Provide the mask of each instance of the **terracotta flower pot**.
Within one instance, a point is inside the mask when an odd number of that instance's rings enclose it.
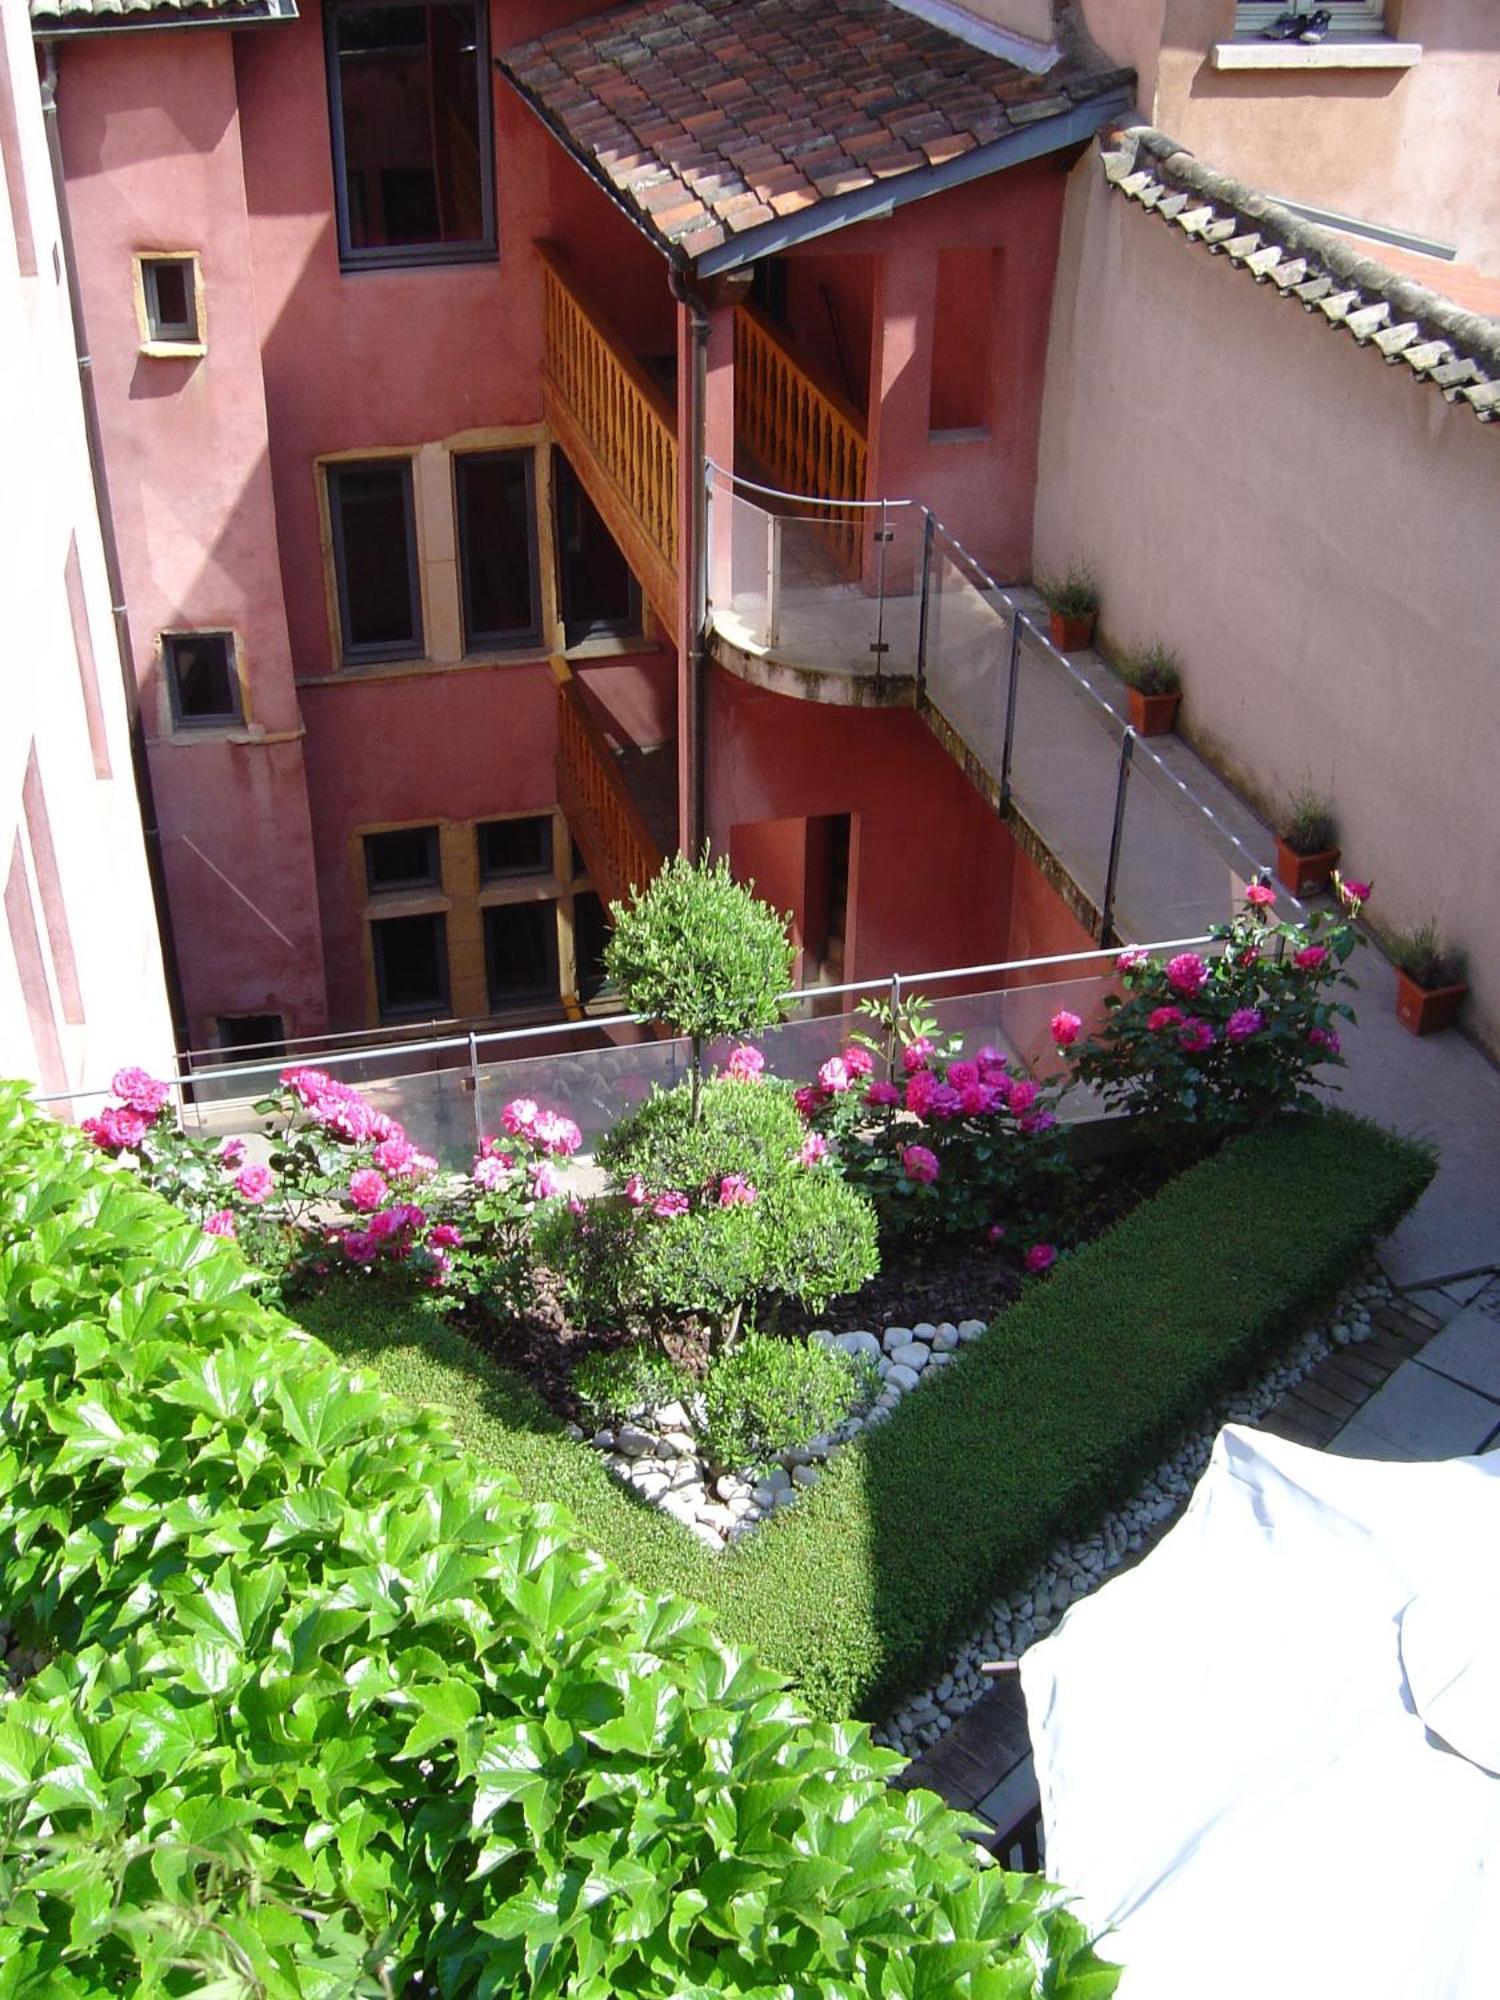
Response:
[[[1087,649],[1092,643],[1097,616],[1096,612],[1070,614],[1052,610],[1050,614],[1050,634],[1053,645],[1063,652],[1073,652]]]
[[[1300,899],[1325,891],[1340,857],[1341,849],[1334,847],[1309,854],[1299,854],[1278,836],[1276,843],[1276,873],[1283,886]]]
[[[1397,969],[1397,1019],[1414,1035],[1425,1035],[1439,1031],[1453,1025],[1468,990],[1467,982],[1462,981],[1436,988],[1423,988],[1407,974]]]
[[[1131,687],[1127,689],[1130,723],[1139,735],[1148,736],[1169,733],[1173,730],[1181,698],[1180,691],[1152,694]]]

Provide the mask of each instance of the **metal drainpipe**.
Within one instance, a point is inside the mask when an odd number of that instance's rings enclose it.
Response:
[[[668,278],[671,295],[689,311],[691,340],[688,418],[692,505],[686,540],[686,556],[690,567],[689,592],[691,631],[687,658],[682,665],[690,680],[687,710],[690,731],[689,756],[691,787],[686,823],[680,828],[680,847],[695,859],[706,838],[706,720],[704,712],[708,685],[707,626],[706,394],[709,318],[706,303],[677,267],[669,264]]]
[[[184,1059],[189,1043],[179,964],[161,854],[161,838],[146,748],[121,569],[68,206],[57,106],[58,68],[55,46],[49,41],[42,43],[41,101],[59,224],[59,236],[72,322],[88,453],[124,692],[133,773],[144,836],[146,858],[161,945],[165,983],[177,1055]]]

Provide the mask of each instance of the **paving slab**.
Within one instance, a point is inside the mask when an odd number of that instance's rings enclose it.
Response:
[[[1445,1324],[1462,1309],[1461,1302],[1450,1294],[1446,1288],[1428,1287],[1407,1293],[1407,1298],[1416,1306],[1432,1314],[1440,1325]]]
[[[1428,1342],[1414,1366],[1429,1368],[1443,1377],[1481,1393],[1500,1404],[1500,1322],[1474,1305],[1464,1307]],[[1500,1409],[1496,1409],[1496,1421],[1500,1423]]]
[[[1500,1425],[1500,1404],[1421,1365],[1410,1363],[1398,1369],[1343,1429],[1328,1448],[1339,1455],[1377,1457],[1400,1455],[1426,1461],[1477,1453]]]
[[[1027,1811],[1035,1807],[1039,1795],[1032,1757],[1028,1755],[977,1804],[976,1812],[1002,1831],[1007,1829]]]

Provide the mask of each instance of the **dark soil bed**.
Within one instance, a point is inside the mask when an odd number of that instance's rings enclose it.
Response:
[[[965,1237],[909,1237],[883,1243],[881,1272],[856,1292],[835,1299],[819,1314],[796,1308],[783,1310],[776,1324],[781,1331],[798,1335],[819,1326],[841,1331],[973,1318],[992,1320],[1017,1297],[1026,1281],[1005,1246]],[[473,1304],[454,1313],[454,1326],[498,1361],[526,1378],[554,1411],[578,1421],[583,1416],[571,1387],[572,1370],[585,1353],[628,1345],[634,1336],[628,1329],[601,1331],[572,1323],[550,1273],[543,1272],[534,1309],[521,1321],[503,1322]],[[1083,1173],[1077,1209],[1064,1238],[1071,1248],[1093,1239],[1158,1190],[1170,1177],[1175,1163],[1155,1151],[1138,1150],[1089,1168]],[[688,1319],[663,1333],[663,1346],[693,1373],[701,1372],[709,1352],[702,1328]]]

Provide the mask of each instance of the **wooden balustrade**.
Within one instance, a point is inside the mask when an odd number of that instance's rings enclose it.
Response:
[[[552,668],[559,690],[558,797],[597,892],[605,902],[622,900],[648,885],[665,861],[623,779],[616,757],[586,704],[581,687],[565,661],[554,659]]]
[[[543,411],[594,503],[668,630],[675,626],[678,547],[678,454],[675,410],[594,306],[586,301],[553,249],[541,244],[544,291]]]
[[[769,321],[753,307],[741,304],[735,312],[734,345],[735,418],[737,439],[766,469],[770,482],[790,492],[831,504],[825,516],[831,539],[849,569],[858,569],[861,536],[858,510],[838,508],[838,502],[865,498],[868,454],[864,422],[854,407],[815,381]]]

